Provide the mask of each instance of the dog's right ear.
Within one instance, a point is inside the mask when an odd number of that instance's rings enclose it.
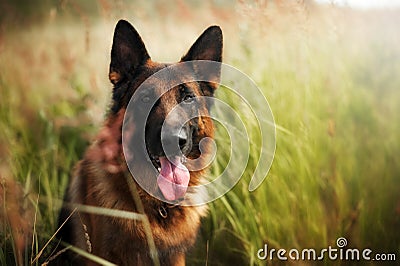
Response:
[[[128,77],[133,75],[139,66],[143,64],[150,58],[143,42],[139,34],[130,23],[124,20],[119,20],[115,28],[112,47],[111,54],[111,60],[109,74],[109,79],[114,85]]]
[[[192,61],[192,66],[198,80],[208,81],[206,87],[201,90],[205,96],[213,96],[214,92],[219,85],[221,72],[221,64],[217,63],[211,64],[199,64],[195,61],[201,61],[205,60],[209,61],[222,62],[223,37],[221,28],[218,26],[209,26],[200,36],[191,47],[187,53],[181,58],[181,62]]]

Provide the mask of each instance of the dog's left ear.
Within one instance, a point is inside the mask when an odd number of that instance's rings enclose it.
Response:
[[[181,61],[188,61],[207,60],[211,61],[222,62],[223,37],[221,28],[218,26],[211,26],[205,30],[190,48],[186,55],[182,57]],[[198,78],[204,80],[208,81],[208,89],[203,90],[206,96],[212,96],[213,92],[218,86],[220,80],[221,64],[213,64],[207,65],[207,68],[201,67],[196,69],[196,64],[194,61],[194,70]]]
[[[120,20],[117,24],[115,28],[112,47],[111,54],[111,61],[110,65],[109,78],[111,82],[115,85],[122,80],[130,76],[134,75],[138,68],[146,62],[150,57],[141,38],[139,34],[132,25],[128,22],[124,20]]]

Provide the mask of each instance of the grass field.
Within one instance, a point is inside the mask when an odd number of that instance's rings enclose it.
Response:
[[[23,236],[32,232],[33,243],[22,256],[25,265],[41,265],[51,257],[54,240],[45,246],[57,228],[57,217],[60,204],[71,170],[100,126],[109,101],[111,86],[108,80],[109,55],[115,22],[121,17],[130,20],[141,34],[154,61],[176,62],[199,34],[210,24],[220,24],[224,33],[224,62],[234,66],[250,76],[262,90],[270,105],[277,125],[275,158],[267,178],[257,190],[250,193],[247,188],[256,161],[253,153],[242,179],[235,188],[223,197],[210,204],[210,215],[204,220],[197,245],[187,257],[189,264],[204,265],[264,265],[289,264],[277,260],[260,261],[256,252],[267,243],[269,248],[298,249],[336,247],[336,238],[345,237],[350,248],[370,248],[375,253],[394,253],[400,261],[400,75],[400,37],[398,30],[400,10],[359,11],[333,6],[317,6],[308,1],[261,1],[251,2],[213,1],[197,2],[171,1],[167,7],[160,2],[88,1],[45,1],[38,7],[21,7],[11,1],[0,1],[0,8],[9,12],[0,21],[0,150],[1,204],[0,265],[16,264],[18,246],[26,243]],[[345,261],[330,261],[326,258],[321,265],[347,265]],[[221,165],[227,150],[220,149],[217,158]],[[312,265],[316,261],[291,261],[295,265]],[[216,175],[222,170],[218,163],[210,170]],[[224,141],[224,135],[217,133],[217,141]],[[240,144],[233,144],[235,149],[246,149]],[[360,264],[375,265],[373,261]]]

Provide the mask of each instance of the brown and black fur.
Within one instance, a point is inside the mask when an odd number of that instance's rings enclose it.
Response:
[[[112,46],[109,78],[114,85],[111,106],[103,126],[92,145],[87,149],[83,158],[77,165],[65,195],[65,204],[60,215],[59,224],[63,223],[71,213],[73,204],[91,205],[105,208],[139,212],[130,190],[127,177],[133,179],[128,170],[122,148],[121,128],[128,103],[135,91],[141,83],[154,73],[169,65],[152,61],[138,33],[128,22],[122,20],[116,25]],[[143,222],[104,215],[99,215],[76,211],[62,228],[58,236],[63,241],[69,243],[97,256],[119,265],[151,265],[153,261],[150,257]],[[166,217],[160,216],[160,207],[166,204],[151,196],[134,182],[149,222],[161,265],[185,265],[185,252],[194,244],[200,224],[200,218],[205,215],[206,210],[205,206],[195,207],[187,207],[177,206],[172,208],[166,207]],[[156,154],[162,153],[159,135],[160,126],[168,113],[174,106],[188,97],[199,97],[196,110],[198,117],[189,121],[191,149],[186,156],[193,158],[199,157],[198,142],[205,137],[213,137],[214,128],[209,115],[210,103],[199,96],[212,96],[217,87],[216,83],[206,82],[190,82],[183,87],[179,86],[162,95],[157,83],[150,93],[159,94],[160,98],[152,110],[146,124],[146,142],[149,152]],[[218,26],[211,26],[196,41],[181,61],[201,60],[222,61],[222,32]],[[59,265],[96,265],[92,261],[83,259],[72,252],[61,254],[57,261]],[[134,163],[143,167],[141,178],[153,178],[153,169],[149,169],[143,158],[133,155]],[[204,171],[190,172],[190,186],[200,184]],[[135,127],[135,118],[140,119],[140,112],[132,114],[133,120],[131,131],[133,140],[137,131]],[[215,76],[210,78],[218,80],[220,71],[216,71]],[[195,74],[196,70],[181,75]]]

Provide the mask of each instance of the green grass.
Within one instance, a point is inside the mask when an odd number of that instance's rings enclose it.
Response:
[[[335,245],[338,237],[346,237],[351,247],[370,248],[375,252],[396,253],[400,257],[400,166],[398,158],[400,151],[400,76],[400,41],[397,28],[399,11],[380,11],[360,12],[332,7],[315,8],[298,4],[287,4],[282,10],[269,4],[262,13],[256,4],[230,4],[228,11],[210,3],[194,7],[188,4],[180,4],[172,11],[156,3],[139,3],[140,9],[127,2],[125,8],[104,3],[93,5],[98,12],[87,17],[74,6],[56,7],[56,15],[42,18],[40,23],[14,25],[12,19],[2,21],[0,44],[0,177],[17,180],[26,194],[6,200],[16,201],[24,208],[31,208],[36,214],[34,244],[23,257],[26,265],[30,264],[31,252],[34,258],[56,230],[59,204],[55,199],[61,199],[72,168],[101,124],[110,94],[111,86],[107,79],[108,63],[113,28],[118,17],[126,17],[136,25],[154,59],[161,61],[176,61],[201,31],[210,24],[220,24],[224,32],[224,60],[252,77],[268,99],[277,125],[275,158],[267,178],[255,192],[248,192],[248,183],[256,163],[258,134],[252,120],[246,124],[255,138],[251,148],[251,158],[241,182],[225,196],[210,204],[210,214],[203,222],[197,245],[187,258],[191,264],[266,264],[257,259],[256,252],[266,244],[272,248],[324,248]],[[16,261],[10,224],[2,218],[0,241],[0,264],[14,265]],[[218,150],[217,164],[211,170],[216,176],[227,162],[228,149]],[[52,252],[53,242],[35,264],[44,263]],[[217,135],[217,142],[225,146],[226,134],[221,130]],[[340,265],[339,261],[326,261],[325,265]],[[1,204],[7,206],[4,189]],[[233,144],[235,149],[246,149],[240,144]],[[182,10],[189,10],[185,16],[178,16]]]

